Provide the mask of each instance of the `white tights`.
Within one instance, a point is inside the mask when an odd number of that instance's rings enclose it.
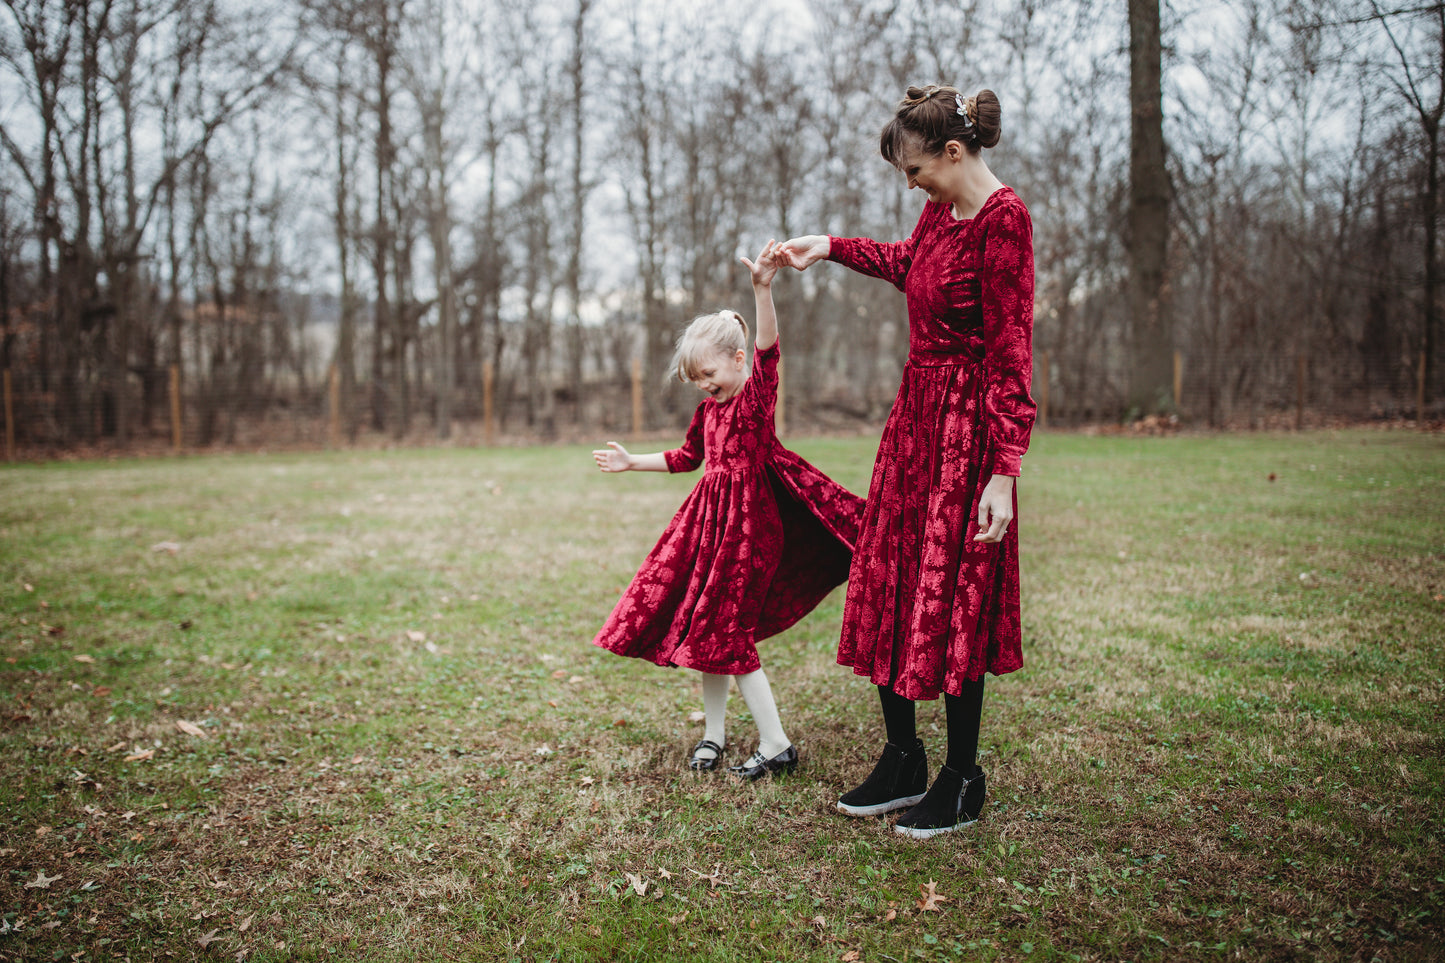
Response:
[[[759,729],[759,752],[766,758],[772,758],[787,749],[791,743],[782,726],[770,684],[764,671],[760,668],[749,674],[737,676],[702,673],[705,718],[705,739],[725,746],[725,715],[730,683],[735,679],[739,689]],[[705,749],[699,752],[699,757],[707,757],[710,751]]]

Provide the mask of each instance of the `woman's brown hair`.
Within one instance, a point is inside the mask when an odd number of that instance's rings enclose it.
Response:
[[[973,154],[997,144],[1001,128],[1001,106],[993,91],[984,88],[973,97],[964,97],[954,86],[930,86],[924,87],[909,86],[904,100],[899,103],[894,116],[884,128],[880,138],[880,151],[885,160],[897,167],[906,141],[915,140],[928,155],[940,154],[949,141],[956,140]]]

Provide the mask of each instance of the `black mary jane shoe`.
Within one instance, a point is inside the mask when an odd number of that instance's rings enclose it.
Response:
[[[767,777],[792,773],[796,769],[798,762],[798,754],[795,746],[789,745],[784,751],[769,759],[764,757],[759,750],[755,752],[743,763],[729,768],[729,772],[745,781],[756,781]]]
[[[720,764],[724,750],[722,746],[710,740],[705,739],[700,741],[693,747],[692,754],[688,764],[689,769],[696,771],[712,771],[717,769]],[[700,750],[710,749],[715,754],[710,758],[699,755]]]

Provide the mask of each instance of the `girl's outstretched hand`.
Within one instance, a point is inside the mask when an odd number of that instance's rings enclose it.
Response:
[[[770,239],[758,255],[755,263],[744,256],[739,259],[749,269],[753,285],[761,287],[765,287],[770,285],[775,275],[779,265],[777,257],[779,246],[775,240]]]
[[[633,466],[633,457],[621,444],[614,442],[607,442],[608,449],[594,450],[592,456],[599,469],[605,473],[629,471]]]
[[[777,246],[776,259],[780,265],[794,268],[800,271],[827,257],[831,248],[831,238],[826,235],[807,235],[788,240]]]

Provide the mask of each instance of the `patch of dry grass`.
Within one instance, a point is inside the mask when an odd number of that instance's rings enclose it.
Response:
[[[0,472],[1,846],[0,959],[845,959],[1422,959],[1445,941],[1445,869],[1438,823],[1442,802],[1445,449],[1413,434],[1325,433],[1298,436],[1138,439],[1041,435],[1021,483],[1028,666],[988,685],[983,751],[992,796],[984,819],[967,832],[919,846],[881,822],[838,817],[833,801],[868,771],[882,736],[872,689],[832,663],[841,594],[763,651],[782,711],[806,763],[797,779],[748,788],[682,770],[701,700],[697,677],[612,657],[587,642],[694,478],[595,476],[582,449],[283,455],[7,468]],[[802,442],[798,448],[855,490],[864,490],[873,449],[867,439]],[[735,694],[729,734],[743,752],[751,722]],[[938,706],[919,708],[925,741],[942,751]],[[946,902],[920,909],[920,887],[932,880]]]

